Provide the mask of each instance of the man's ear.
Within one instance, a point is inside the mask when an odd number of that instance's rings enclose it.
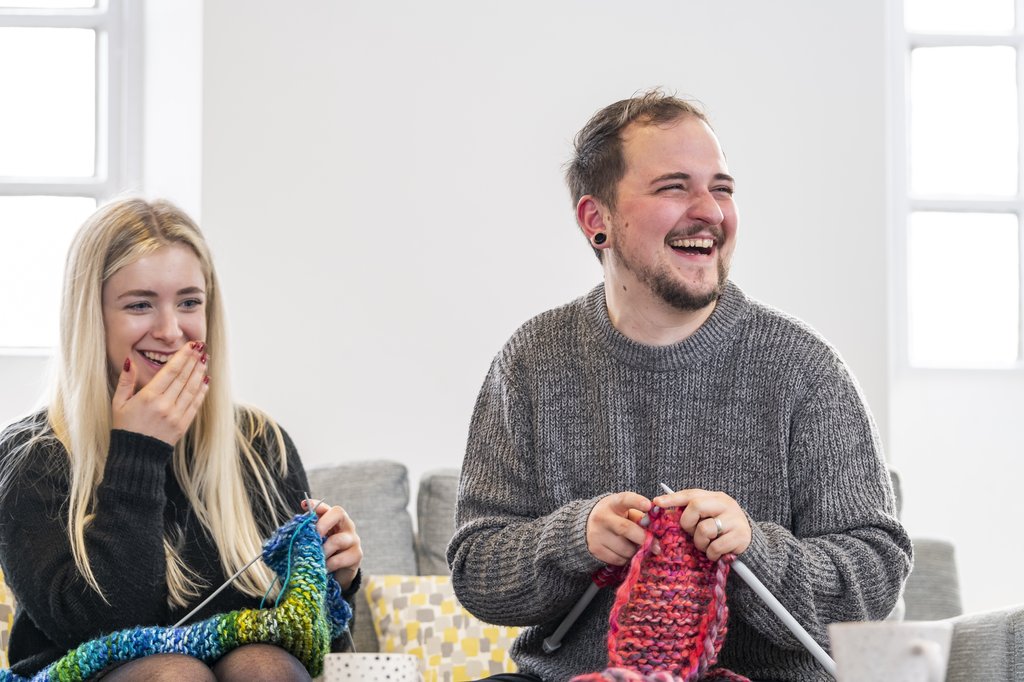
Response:
[[[598,199],[591,195],[585,195],[580,198],[576,208],[576,216],[578,224],[587,240],[593,244],[595,236],[599,233],[607,235],[609,227],[605,218],[611,213]]]

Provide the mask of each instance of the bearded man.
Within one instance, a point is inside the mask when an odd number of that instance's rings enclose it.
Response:
[[[736,184],[708,118],[692,103],[653,90],[601,109],[578,134],[567,177],[578,225],[601,262],[604,281],[579,299],[529,320],[510,339],[492,363],[476,403],[462,470],[454,537],[447,551],[457,597],[470,611],[489,623],[526,626],[511,651],[520,673],[492,679],[561,680],[606,668],[608,619],[614,591],[603,590],[551,654],[542,645],[585,591],[596,569],[626,564],[645,540],[640,518],[654,506],[685,508],[679,523],[711,561],[730,553],[741,558],[819,643],[827,647],[829,622],[882,619],[894,609],[911,566],[912,544],[896,517],[894,496],[873,420],[846,365],[832,347],[806,324],[748,297],[727,278],[737,238]],[[759,598],[733,574],[728,581],[729,630],[718,660],[723,667],[757,680],[827,680],[831,678]],[[673,494],[658,494],[661,480],[682,488]]]

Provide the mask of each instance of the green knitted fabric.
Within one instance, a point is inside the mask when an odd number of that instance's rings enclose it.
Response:
[[[88,679],[108,666],[160,653],[186,654],[211,664],[233,649],[246,644],[267,643],[282,647],[296,657],[314,678],[320,674],[332,640],[343,633],[352,615],[349,605],[343,598],[337,581],[327,573],[321,538],[315,530],[315,514],[299,514],[281,526],[263,546],[263,560],[280,578],[284,587],[274,607],[233,611],[190,625],[178,627],[139,627],[122,630],[84,643],[33,676],[31,682],[75,682]],[[29,682],[5,669],[0,672],[0,682]]]

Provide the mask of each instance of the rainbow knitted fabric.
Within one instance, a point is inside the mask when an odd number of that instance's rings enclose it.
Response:
[[[255,643],[269,643],[282,647],[296,657],[314,678],[320,674],[332,640],[343,633],[352,615],[351,608],[343,598],[339,584],[326,570],[321,538],[315,528],[316,514],[298,514],[280,527],[264,544],[262,556],[266,564],[280,577],[283,589],[274,608],[246,609],[225,613],[194,624],[177,627],[139,627],[122,630],[84,643],[33,676],[31,682],[75,682],[86,680],[111,664],[128,661],[159,653],[187,654],[210,664],[238,646]],[[23,678],[3,669],[0,673],[0,682],[28,682]]]
[[[717,678],[748,682],[746,678],[714,665],[726,635],[728,614],[725,587],[733,556],[728,554],[714,563],[695,547],[691,538],[679,525],[681,509],[664,510],[656,507],[649,512],[650,521],[644,543],[632,560],[623,582],[619,587],[611,610],[608,640],[609,668],[602,672],[578,676],[572,682],[692,682]],[[651,552],[655,539],[660,543],[661,554]]]

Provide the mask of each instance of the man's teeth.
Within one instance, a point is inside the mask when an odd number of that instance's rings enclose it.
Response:
[[[169,355],[145,351],[141,354],[148,359],[160,364],[164,364],[168,361],[170,357]]]
[[[674,248],[691,248],[708,249],[712,248],[714,244],[714,240],[709,238],[687,238],[685,239],[678,239],[670,241],[669,245]]]

